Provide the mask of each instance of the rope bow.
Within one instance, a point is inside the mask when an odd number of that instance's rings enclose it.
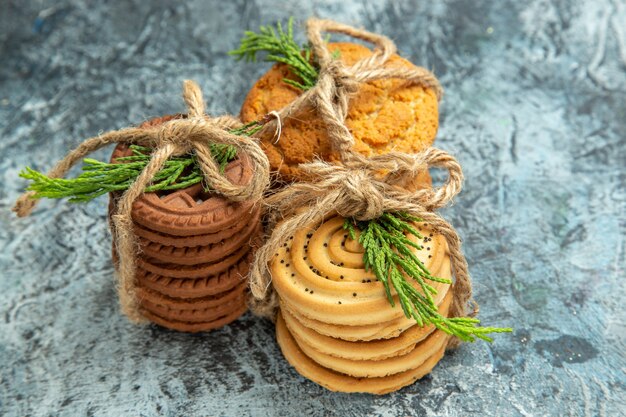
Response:
[[[284,119],[296,114],[311,102],[325,124],[333,148],[340,154],[341,164],[333,165],[320,161],[300,165],[312,178],[311,182],[295,184],[265,199],[271,214],[269,221],[272,236],[257,253],[252,267],[250,282],[252,297],[251,306],[258,314],[272,317],[278,304],[277,296],[271,288],[271,277],[269,263],[279,247],[297,230],[320,221],[326,216],[333,213],[362,220],[374,219],[386,212],[403,211],[421,219],[445,237],[449,247],[452,271],[455,277],[451,316],[467,316],[472,290],[466,261],[461,251],[461,241],[454,228],[434,211],[447,205],[462,188],[463,175],[459,163],[446,152],[431,148],[417,154],[392,153],[366,158],[353,150],[354,138],[345,124],[350,98],[358,89],[360,83],[383,79],[398,78],[433,90],[439,100],[443,92],[438,81],[430,71],[420,67],[410,68],[385,65],[396,50],[394,43],[387,37],[328,20],[308,19],[307,24],[307,36],[320,69],[317,84],[277,113]],[[375,45],[374,54],[349,67],[333,58],[323,37],[322,32],[340,33],[370,42]],[[415,179],[418,173],[433,167],[447,169],[449,178],[442,187],[411,192],[402,186],[408,179]],[[478,312],[475,303],[473,315]],[[273,127],[265,125],[264,130]]]
[[[217,192],[234,201],[260,200],[269,184],[269,161],[255,140],[246,138],[229,133],[227,129],[237,128],[243,124],[230,115],[213,118],[205,116],[205,105],[200,88],[195,82],[186,79],[182,94],[188,110],[187,118],[168,121],[156,127],[147,129],[134,127],[113,131],[85,140],[76,148],[67,154],[47,175],[52,178],[59,178],[64,176],[72,166],[89,154],[107,145],[114,143],[134,144],[154,148],[150,161],[135,181],[124,193],[118,203],[113,219],[115,243],[120,259],[117,281],[119,297],[122,311],[134,322],[142,322],[146,319],[140,315],[135,289],[136,256],[138,245],[133,231],[132,212],[133,202],[142,194],[153,178],[163,167],[166,161],[171,157],[194,152],[206,182]],[[240,185],[231,183],[220,171],[212,156],[210,149],[210,143],[230,145],[236,147],[238,157],[248,159],[252,165],[254,174],[248,184]],[[18,198],[13,209],[19,217],[29,216],[38,201],[33,198],[34,192],[26,192]]]
[[[352,217],[358,220],[368,220],[380,217],[384,212],[405,212],[421,219],[444,237],[448,243],[452,270],[455,278],[451,316],[465,316],[468,302],[471,297],[471,284],[465,259],[461,251],[461,241],[453,227],[434,211],[449,204],[462,188],[463,174],[460,166],[454,158],[444,151],[432,148],[417,154],[392,153],[371,158],[363,164],[351,162],[343,166],[333,165],[320,161],[300,165],[302,169],[307,172],[312,180],[308,183],[297,183],[266,198],[264,202],[269,208],[269,224],[275,226],[270,237],[258,252],[252,267],[250,284],[253,297],[253,306],[259,314],[271,316],[277,304],[276,296],[270,291],[271,275],[268,265],[274,254],[298,230],[320,222],[327,216],[335,213],[346,218]],[[447,169],[448,177],[445,183],[440,187],[412,192],[398,185],[400,179],[415,178],[422,170],[431,168]]]

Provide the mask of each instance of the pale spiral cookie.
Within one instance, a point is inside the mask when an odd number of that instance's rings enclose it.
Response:
[[[341,335],[341,338],[324,335],[310,328],[288,310],[281,307],[282,315],[291,333],[298,337],[300,341],[321,353],[332,356],[357,360],[378,360],[401,355],[413,350],[417,344],[426,339],[434,330],[434,325],[429,325],[422,327],[415,325],[400,333],[395,337],[383,339],[374,339],[367,341],[345,340],[344,331],[349,325],[339,329],[335,335]],[[442,315],[447,316],[449,307],[453,295],[449,291],[439,309]]]
[[[280,299],[280,312],[277,324],[277,340],[287,360],[304,376],[332,390],[347,392],[367,392],[380,394],[398,389],[420,378],[431,370],[442,356],[448,341],[448,335],[431,325],[420,327],[414,319],[405,318],[396,294],[392,289],[395,306],[390,305],[381,282],[370,272],[365,271],[363,261],[363,247],[355,240],[350,239],[343,227],[344,219],[336,216],[299,231],[286,242],[275,255],[270,265],[274,287]],[[422,235],[421,250],[414,249],[415,254],[435,277],[451,278],[450,261],[447,244],[443,237],[435,234],[422,224],[414,224]],[[430,282],[437,292],[433,297],[441,315],[447,316],[452,297],[449,284]],[[417,281],[410,281],[418,291],[422,291]],[[416,242],[418,237],[408,236]]]
[[[446,348],[442,348],[414,369],[383,377],[363,378],[352,377],[329,369],[322,366],[304,354],[287,328],[281,315],[279,314],[276,327],[277,340],[286,359],[301,375],[332,391],[345,392],[363,392],[375,394],[384,394],[395,391],[414,382],[429,373],[443,356]]]
[[[343,228],[343,218],[333,217],[324,222],[317,229],[313,227],[300,230],[279,250],[271,264],[271,270],[275,289],[287,306],[297,306],[298,312],[307,317],[327,323],[350,326],[379,324],[400,318],[404,314],[400,308],[390,308],[383,285],[379,282],[371,271],[365,271],[363,264],[363,247],[355,240],[349,239],[347,232]],[[425,246],[424,250],[415,250],[416,255],[430,271],[436,274],[447,255],[444,237],[435,236]],[[439,292],[435,297],[435,303],[439,305],[450,285],[434,282],[431,285]],[[421,292],[419,285],[414,281],[414,287]],[[397,295],[393,295],[397,305]],[[415,237],[409,236],[415,241]]]

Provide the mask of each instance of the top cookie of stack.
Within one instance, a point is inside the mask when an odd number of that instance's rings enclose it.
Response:
[[[273,284],[280,298],[280,311],[277,323],[277,339],[286,358],[302,375],[333,391],[382,394],[396,390],[412,383],[429,372],[443,356],[449,335],[431,325],[419,326],[414,319],[406,318],[399,304],[397,292],[391,290],[396,306],[391,308],[382,283],[372,273],[365,270],[363,262],[363,248],[359,242],[351,239],[343,228],[344,218],[332,217],[317,225],[298,231],[275,255],[271,263]],[[423,235],[422,250],[412,249],[416,256],[433,275],[442,278],[451,278],[450,260],[446,242],[442,236],[435,235],[422,224],[413,224]],[[449,284],[435,282],[433,286],[438,292],[433,298],[440,314],[447,317],[452,295]],[[409,281],[419,293],[423,291],[415,281]],[[415,236],[409,235],[410,239],[417,242]]]
[[[137,259],[136,288],[142,314],[151,321],[171,329],[190,332],[205,331],[220,327],[236,319],[246,311],[246,278],[253,255],[253,248],[258,246],[261,232],[260,207],[248,202],[233,202],[204,188],[202,182],[177,190],[144,193],[133,203],[132,216],[134,227],[141,249]],[[232,161],[226,166],[224,174],[233,183],[245,185],[253,174],[249,159],[241,157]],[[132,150],[124,145],[117,145],[111,159],[114,163],[118,158],[132,155]],[[169,120],[176,116],[167,116],[146,122],[140,127],[151,128]],[[116,195],[110,199],[110,214],[115,209]]]
[[[361,84],[357,93],[351,99],[346,124],[355,138],[355,150],[367,156],[381,154],[392,151],[407,152],[419,152],[433,144],[438,126],[438,104],[435,91],[400,79],[384,79]],[[307,180],[298,164],[312,161],[316,157],[329,161],[339,161],[339,154],[332,149],[325,124],[317,115],[316,109],[309,105],[299,112],[282,121],[282,133],[279,141],[270,135],[262,138],[261,145],[268,157],[272,170],[278,172],[280,179],[286,182]],[[241,109],[241,117],[244,122],[257,120],[273,110],[279,110],[291,103],[302,91],[284,82],[285,78],[296,79],[286,64],[277,64],[256,82],[248,94]],[[360,45],[351,43],[330,43],[328,49],[338,55],[342,62],[348,66],[372,55],[372,50]],[[394,54],[385,66],[415,68],[412,63]],[[426,171],[417,185],[421,187],[430,185],[430,179]]]

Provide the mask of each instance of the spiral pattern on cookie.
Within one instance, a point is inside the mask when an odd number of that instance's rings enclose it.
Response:
[[[271,268],[274,286],[283,302],[290,310],[294,310],[308,318],[329,324],[354,326],[367,325],[375,325],[400,319],[404,316],[396,293],[391,289],[395,302],[395,308],[390,306],[382,283],[378,281],[372,272],[364,270],[363,257],[363,248],[357,240],[351,240],[343,227],[344,219],[336,216],[323,221],[320,225],[313,225],[297,232],[275,255],[271,263]],[[447,246],[443,237],[434,235],[421,224],[414,225],[425,237],[424,250],[413,249],[416,255],[433,275],[447,277],[449,269]],[[429,283],[438,291],[434,297],[436,305],[440,304],[449,288],[448,284],[433,282]],[[418,291],[422,291],[417,282],[412,280],[412,284]],[[417,237],[410,235],[409,238],[417,243]]]

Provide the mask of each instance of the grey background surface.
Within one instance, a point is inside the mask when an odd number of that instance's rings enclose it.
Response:
[[[233,416],[487,415],[526,416],[547,415],[616,416],[625,413],[625,344],[624,280],[626,220],[626,6],[623,1],[443,1],[429,2],[369,1],[211,1],[165,2],[31,1],[3,0],[0,5],[0,385],[0,416],[228,415]],[[438,146],[457,155],[467,176],[464,192],[445,213],[463,236],[484,324],[515,327],[514,335],[498,335],[494,344],[476,343],[447,356],[430,376],[398,392],[383,396],[333,394],[299,376],[283,359],[274,340],[272,324],[248,315],[218,332],[200,335],[179,334],[154,327],[135,327],[119,314],[113,283],[105,198],[83,205],[45,201],[29,219],[17,220],[8,209],[25,184],[17,175],[26,164],[44,171],[84,138],[155,116],[184,110],[180,95],[181,81],[189,77],[201,83],[212,114],[237,113],[248,88],[269,66],[233,62],[225,53],[236,46],[243,30],[289,17],[325,16],[392,36],[404,56],[435,71],[447,92],[442,103]],[[106,159],[109,149],[94,156]]]

